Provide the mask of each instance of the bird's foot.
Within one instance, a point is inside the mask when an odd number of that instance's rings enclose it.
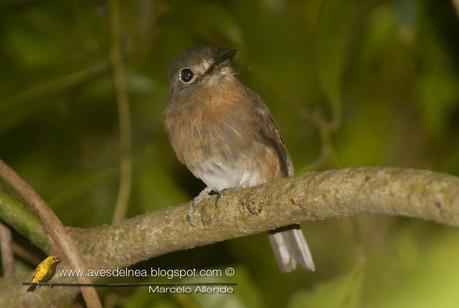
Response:
[[[193,198],[192,202],[190,204],[188,212],[186,218],[187,222],[191,225],[194,226],[193,222],[192,224],[193,213],[194,215],[194,210],[197,204],[203,199],[209,195],[212,190],[208,185],[207,187],[200,192],[197,196]]]
[[[215,207],[217,208],[219,207],[219,203],[220,201],[224,196],[225,195],[238,189],[236,188],[227,188],[217,192],[217,195],[215,203]]]

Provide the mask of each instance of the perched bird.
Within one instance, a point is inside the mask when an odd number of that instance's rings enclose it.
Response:
[[[243,84],[236,78],[232,60],[237,51],[232,50],[224,50],[212,47],[204,46],[192,48],[180,55],[173,61],[170,71],[170,98],[164,113],[164,123],[173,148],[179,161],[185,165],[195,176],[203,181],[208,186],[191,202],[192,206],[212,191],[223,194],[227,189],[252,186],[268,182],[281,177],[292,176],[294,172],[292,163],[283,140],[266,105],[258,95]],[[291,225],[268,232],[270,242],[280,269],[286,272],[294,270],[298,264],[304,268],[314,271],[314,265],[310,251],[299,225]]]
[[[38,265],[33,274],[32,281],[32,285],[31,283],[30,287],[26,290],[30,292],[35,290],[36,286],[42,282],[46,282],[50,280],[54,275],[56,270],[57,264],[61,261],[55,256],[48,256],[47,258]]]

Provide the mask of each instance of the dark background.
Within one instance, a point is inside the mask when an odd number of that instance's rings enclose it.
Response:
[[[194,1],[121,1],[120,34],[131,110],[134,177],[128,217],[190,200],[205,186],[179,164],[170,147],[162,125],[162,113],[168,98],[168,65],[176,55],[195,45],[204,44],[237,49],[236,64],[242,81],[261,95],[270,108],[290,151],[297,172],[359,166],[394,166],[429,169],[459,175],[459,31],[457,11],[451,1],[398,0],[394,1],[282,0]],[[89,227],[111,222],[119,183],[119,139],[117,105],[110,61],[110,42],[107,4],[103,1],[43,1],[8,0],[0,2],[0,156],[31,183],[67,225]],[[412,219],[381,216],[362,216],[302,224],[316,261],[317,271],[282,274],[278,271],[266,237],[262,234],[168,255],[135,266],[139,268],[216,268],[235,267],[238,286],[234,295],[150,295],[143,289],[111,289],[100,292],[104,299],[119,306],[196,307],[454,307],[459,303],[459,233],[456,229]],[[32,266],[18,259],[17,266],[23,271],[31,270]]]

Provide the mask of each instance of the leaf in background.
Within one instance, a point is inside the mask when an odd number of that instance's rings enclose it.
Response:
[[[27,89],[22,89],[22,91],[16,95],[4,101],[0,107],[0,118],[4,119],[0,122],[0,132],[16,124],[20,121],[25,119],[26,117],[40,109],[43,104],[48,104],[54,100],[41,98],[54,95],[57,93],[65,90],[89,79],[107,68],[107,62],[103,62],[98,64],[71,74],[59,77],[55,79],[44,82],[41,82]]]
[[[131,294],[123,296],[123,307],[126,308],[150,307],[161,308],[176,308],[177,305],[171,296],[163,296],[159,294],[150,294],[144,286],[140,288],[136,288]],[[191,308],[195,306],[187,306]]]
[[[458,108],[459,100],[459,79],[452,64],[439,43],[434,37],[430,37],[423,48],[427,48],[431,51],[424,55],[422,69],[417,84],[417,103],[421,113],[425,126],[429,132],[435,136],[444,135],[448,122],[448,116],[454,108]]]
[[[399,308],[405,307],[428,308],[432,307],[441,308],[457,307],[459,300],[459,231],[453,228],[424,224],[420,222],[414,222],[407,225],[402,225],[394,238],[394,247],[390,247],[386,255],[370,260],[367,277],[368,285],[365,295],[365,307],[384,308],[384,307]]]
[[[224,272],[227,267],[221,267],[223,275],[222,277],[196,277],[184,279],[183,282],[195,283],[202,282],[237,282],[238,286],[232,286],[234,291],[230,294],[218,293],[207,294],[195,293],[191,295],[194,300],[193,301],[197,303],[199,307],[219,308],[222,307],[226,308],[249,307],[253,308],[262,307],[262,296],[249,272],[243,267],[238,267],[234,268],[234,276],[225,276]]]
[[[228,10],[223,5],[219,4],[197,1],[193,2],[181,2],[181,5],[174,6],[163,19],[169,21],[174,20],[174,25],[181,27],[183,32],[191,32],[190,34],[195,35],[200,38],[210,42],[215,41],[221,45],[225,43],[229,43],[237,45],[241,43],[242,36],[238,24]]]
[[[417,41],[417,50],[421,51],[418,55],[418,77],[415,83],[415,98],[422,117],[424,126],[427,128],[427,132],[435,138],[441,137],[447,134],[449,121],[458,119],[449,118],[453,112],[459,110],[459,84],[458,65],[457,56],[459,49],[457,37],[459,33],[457,20],[452,22],[448,17],[458,18],[454,14],[451,7],[447,2],[439,4],[431,4],[428,2],[422,2],[419,11],[420,16],[418,25],[419,37]]]
[[[242,37],[239,26],[229,12],[219,5],[213,5],[205,4],[201,6],[193,6],[192,15],[195,19],[194,24],[195,31],[198,33],[201,31],[214,31],[215,33],[220,35],[226,40],[232,44],[237,45],[241,44]],[[204,38],[206,36],[204,32],[203,34]]]
[[[136,190],[139,200],[139,206],[142,212],[155,210],[169,206],[178,204],[182,202],[189,201],[187,196],[181,188],[174,181],[170,173],[169,162],[176,157],[172,154],[169,158],[161,157],[160,152],[158,148],[147,148],[143,156],[143,158],[139,166],[135,168],[135,172],[136,176],[135,181]],[[159,163],[160,159],[163,162]]]
[[[332,109],[333,114],[336,114],[340,104],[342,88],[342,75],[345,68],[349,52],[349,44],[354,35],[355,30],[353,26],[356,21],[357,13],[357,9],[360,4],[356,1],[346,1],[324,0],[322,5],[315,35],[315,50],[316,68],[320,84],[324,90]]]
[[[363,269],[355,269],[350,272],[342,276],[317,283],[313,289],[309,291],[302,291],[293,295],[288,306],[290,308],[314,308],[318,307],[337,308],[355,308],[360,307],[360,299],[364,278],[364,274]]]
[[[339,158],[345,166],[377,165],[379,163],[388,161],[390,157],[389,155],[391,147],[393,141],[391,137],[395,128],[395,118],[391,112],[391,107],[378,97],[367,98],[365,103],[360,105],[349,115],[349,119],[337,133],[337,140],[335,143]]]

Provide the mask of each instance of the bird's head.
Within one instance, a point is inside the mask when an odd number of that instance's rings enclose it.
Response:
[[[202,88],[210,88],[222,86],[226,82],[230,81],[234,79],[234,72],[231,59],[235,56],[236,50],[229,50],[206,46],[199,46],[186,51],[177,57],[172,63],[170,71],[170,91],[172,96],[182,94],[186,95]]]
[[[58,257],[54,256],[49,256],[47,259],[48,262],[52,264],[56,264],[61,262],[61,261]]]

